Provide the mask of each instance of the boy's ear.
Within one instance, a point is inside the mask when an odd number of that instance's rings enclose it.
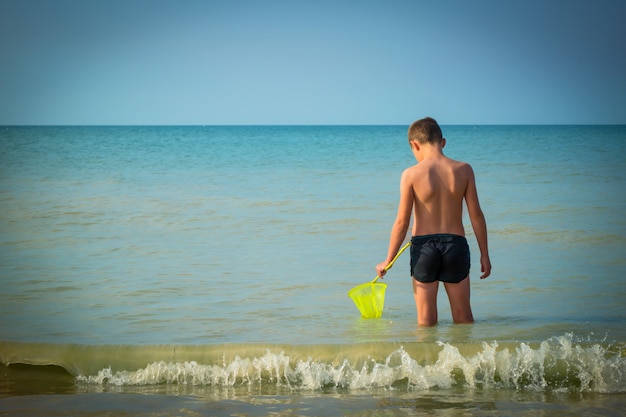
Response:
[[[442,138],[441,145],[442,150],[445,147],[446,143],[446,139],[444,138]]]
[[[419,143],[417,141],[413,140],[414,141],[409,141],[411,148],[416,151],[419,151],[420,147],[419,148]]]

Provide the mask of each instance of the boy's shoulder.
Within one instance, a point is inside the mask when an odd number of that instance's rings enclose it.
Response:
[[[424,169],[429,169],[433,167],[438,167],[440,166],[458,168],[467,168],[471,169],[471,165],[466,162],[452,159],[448,157],[445,157],[440,159],[434,160],[425,160],[414,165],[407,167],[404,171],[418,171]]]
[[[445,159],[434,161],[423,161],[417,164],[408,167],[403,171],[402,175],[406,180],[413,181],[419,181],[419,179],[431,172],[440,170],[449,171],[451,170],[456,177],[470,179],[473,175],[473,169],[469,163],[462,161],[452,159],[446,157]]]
[[[447,158],[449,166],[453,167],[456,170],[461,173],[468,172],[472,172],[472,169],[473,170],[471,166],[468,162],[456,160],[449,158]]]
[[[464,161],[457,160],[447,157],[445,158],[452,164],[459,166],[470,166],[470,164]]]

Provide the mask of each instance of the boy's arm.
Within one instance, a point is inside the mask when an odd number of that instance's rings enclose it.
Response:
[[[385,268],[392,260],[397,253],[405,239],[408,228],[410,224],[411,213],[413,208],[414,196],[413,188],[409,178],[409,173],[406,169],[401,176],[400,185],[400,200],[397,215],[391,231],[387,258],[381,263],[376,266],[377,273],[379,277],[383,277],[386,273]]]
[[[469,173],[468,184],[465,195],[465,198],[469,216],[478,244],[481,256],[480,255],[481,270],[482,274],[480,278],[483,279],[488,277],[491,272],[491,264],[489,256],[487,230],[486,221],[479,202],[473,170],[469,166]]]

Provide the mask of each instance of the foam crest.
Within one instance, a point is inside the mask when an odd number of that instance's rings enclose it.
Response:
[[[620,349],[611,350],[609,346],[594,344],[585,346],[572,343],[572,334],[546,340],[534,348],[524,343],[502,348],[496,342],[484,343],[472,354],[463,354],[455,345],[439,342],[441,348],[435,363],[419,363],[401,346],[381,361],[370,358],[358,364],[347,359],[332,361],[309,359],[294,360],[283,352],[277,353],[268,349],[261,357],[235,357],[230,362],[208,365],[193,361],[177,362],[157,361],[137,370],[112,372],[111,368],[102,369],[95,375],[77,377],[79,383],[117,386],[167,384],[214,386],[232,386],[260,384],[270,384],[295,390],[313,390],[333,388],[359,389],[392,388],[412,390],[425,390],[433,388],[450,388],[456,386],[487,389],[496,388],[542,391],[546,390],[614,393],[626,391],[626,361]]]
[[[236,357],[231,363],[221,365],[205,365],[192,361],[169,363],[162,361],[151,363],[144,368],[134,371],[120,371],[113,373],[110,367],[100,370],[96,376],[78,376],[77,381],[91,384],[108,384],[118,386],[133,385],[174,384],[189,385],[230,386],[257,383],[262,381],[273,382],[279,384],[285,378],[284,371],[289,368],[289,358],[282,353],[278,354],[273,354],[268,351],[263,357],[254,359]]]

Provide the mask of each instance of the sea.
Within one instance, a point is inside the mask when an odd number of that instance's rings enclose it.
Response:
[[[465,210],[464,221],[472,255],[471,298],[475,324],[454,325],[443,286],[438,294],[439,324],[433,328],[418,327],[407,252],[401,255],[383,280],[387,285],[382,318],[364,319],[347,293],[352,287],[375,279],[375,265],[384,260],[399,198],[399,180],[402,170],[416,163],[407,142],[407,126],[8,126],[0,127],[0,416],[545,416],[626,416],[626,126],[602,125],[443,125],[446,156],[471,163],[488,228],[493,275],[481,281],[478,248]]]

